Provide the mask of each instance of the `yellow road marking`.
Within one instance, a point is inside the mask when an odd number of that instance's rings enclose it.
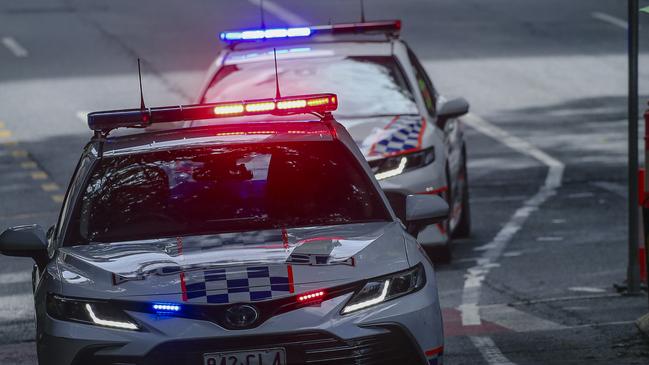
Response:
[[[45,172],[41,171],[35,171],[31,173],[31,175],[32,179],[37,180],[44,180],[48,178],[47,174]]]
[[[51,197],[54,202],[58,203],[62,203],[64,199],[64,195],[60,194],[56,194],[58,195],[52,195]]]
[[[20,163],[21,167],[21,168],[26,169],[33,169],[37,167],[37,165],[35,162],[31,161],[25,161]]]
[[[45,183],[41,185],[41,187],[44,191],[49,192],[59,190],[59,186],[55,183],[51,182],[52,183]]]
[[[14,150],[12,151],[11,152],[12,156],[18,158],[23,157],[27,157],[28,155],[27,151],[23,150]]]

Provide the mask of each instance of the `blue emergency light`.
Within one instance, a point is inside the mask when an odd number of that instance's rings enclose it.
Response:
[[[173,313],[178,312],[181,310],[181,306],[177,304],[165,303],[156,303],[152,305],[153,310],[157,312],[158,313]]]
[[[225,41],[234,41],[257,40],[280,38],[307,37],[312,34],[311,28],[307,27],[296,27],[292,28],[283,28],[261,29],[254,30],[232,31],[222,32],[220,35],[221,39]]]
[[[244,30],[226,31],[221,33],[220,37],[224,42],[235,43],[249,41],[256,41],[272,39],[309,37],[319,33],[329,33],[333,34],[346,33],[363,33],[376,32],[396,35],[401,29],[401,20],[389,20],[387,21],[379,21],[356,23],[344,23],[303,27],[255,29]]]

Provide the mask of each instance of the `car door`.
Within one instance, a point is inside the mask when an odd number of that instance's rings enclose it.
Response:
[[[462,137],[458,120],[454,118],[445,120],[438,119],[436,111],[439,102],[444,98],[439,96],[425,70],[412,50],[408,49],[408,54],[409,60],[414,70],[417,83],[417,88],[421,95],[430,118],[437,121],[437,126],[444,132],[444,141],[450,180],[448,182],[452,195],[453,202],[457,202],[461,191],[458,177],[461,172],[462,162]]]

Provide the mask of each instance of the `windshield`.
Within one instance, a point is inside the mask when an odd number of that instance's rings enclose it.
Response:
[[[337,57],[282,59],[278,61],[278,72],[281,91],[283,95],[297,95],[327,92],[339,94],[339,110],[333,114],[341,118],[389,115],[419,114],[413,98],[411,90],[399,66],[393,57],[382,56],[380,57]],[[204,97],[204,102],[217,102],[271,97],[275,95],[275,75],[274,62],[249,62],[233,65],[227,65],[220,69]]]
[[[179,236],[294,227],[330,225],[390,220],[390,216],[377,191],[360,165],[338,141],[322,142],[294,142],[281,144],[257,144],[217,146],[155,152],[104,158],[91,176],[73,219],[78,225],[68,242],[113,242]]]

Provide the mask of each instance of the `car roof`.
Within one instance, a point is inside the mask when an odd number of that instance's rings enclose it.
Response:
[[[321,41],[289,40],[256,42],[251,44],[245,44],[240,46],[235,49],[229,49],[223,61],[225,65],[251,62],[267,61],[274,59],[273,50],[276,49],[278,60],[316,57],[339,56],[345,57],[362,56],[391,56],[393,53],[393,43],[396,40],[383,38],[375,41],[363,40],[349,40],[333,38],[329,41]]]

